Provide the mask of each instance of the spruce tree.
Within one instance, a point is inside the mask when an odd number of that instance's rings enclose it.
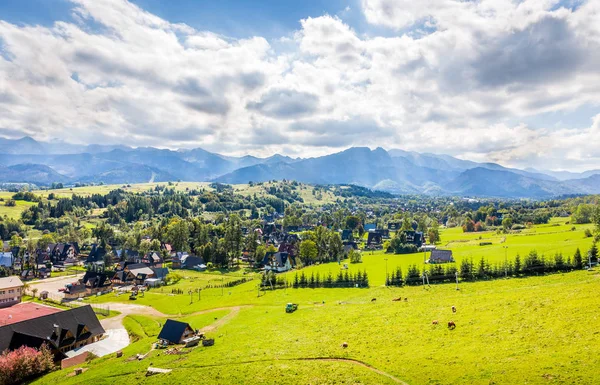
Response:
[[[583,262],[581,252],[579,248],[577,248],[573,258],[573,268],[576,269],[582,269],[583,267]]]
[[[597,264],[598,262],[598,249],[596,243],[593,243],[592,246],[588,252],[590,262],[593,264]]]

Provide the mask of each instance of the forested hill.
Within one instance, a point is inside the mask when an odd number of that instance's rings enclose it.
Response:
[[[31,183],[45,187],[54,182],[68,185],[96,183],[132,183],[178,181],[213,181],[231,184],[277,180],[291,180],[313,184],[349,184],[399,194],[452,195],[515,198],[544,198],[572,194],[594,194],[600,192],[600,170],[578,173],[511,169],[492,163],[479,163],[442,155],[358,147],[316,158],[292,158],[276,154],[265,159],[251,156],[236,157],[226,156],[200,149],[172,151],[164,149],[93,145],[89,146],[61,145],[38,142],[30,137],[17,140],[0,139],[0,166],[2,170],[0,183]]]

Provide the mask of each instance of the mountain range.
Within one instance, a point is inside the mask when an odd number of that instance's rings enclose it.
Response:
[[[134,148],[126,146],[89,145],[83,146],[60,142],[46,143],[26,137],[17,140],[0,138],[0,182],[31,183],[43,186],[56,182],[67,184],[84,183],[100,183],[113,184],[176,181],[210,181],[233,184],[285,179],[314,184],[353,184],[398,194],[414,194],[476,196],[508,198],[546,198],[563,195],[600,193],[600,169],[580,173],[509,168],[493,163],[479,163],[446,155],[412,152],[396,149],[386,151],[380,148],[353,147],[341,152],[315,158],[293,158],[277,154],[266,159],[252,156],[235,157],[222,155],[199,148],[188,150],[172,150],[152,148]]]

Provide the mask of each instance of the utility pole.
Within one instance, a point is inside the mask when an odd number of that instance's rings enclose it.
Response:
[[[459,283],[458,276],[458,271],[455,272],[456,282],[456,290],[459,290],[458,283]]]
[[[224,277],[222,277],[222,296],[224,296]]]
[[[388,283],[388,258],[385,258],[386,266],[386,284],[385,284],[387,287]]]
[[[503,246],[503,247],[505,250],[505,278],[507,278],[507,254],[508,246]]]

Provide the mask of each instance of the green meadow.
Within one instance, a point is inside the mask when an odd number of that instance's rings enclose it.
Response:
[[[595,365],[600,349],[600,334],[595,330],[600,318],[597,295],[600,276],[598,272],[578,271],[546,276],[459,284],[459,290],[448,284],[399,288],[373,287],[369,289],[289,289],[263,293],[258,298],[252,283],[240,285],[221,295],[214,293],[190,304],[189,296],[171,296],[151,291],[135,303],[154,305],[157,309],[181,318],[196,328],[216,326],[207,330],[208,338],[215,338],[215,346],[184,349],[185,355],[166,355],[162,350],[154,350],[142,361],[130,360],[134,355],[148,353],[165,319],[140,316],[128,316],[124,322],[135,342],[125,349],[122,359],[112,356],[94,360],[82,366],[88,370],[74,378],[72,369],[57,371],[33,382],[37,384],[109,384],[117,381],[129,384],[225,384],[394,384],[592,384],[600,382],[600,375]],[[145,377],[148,366],[171,369],[171,373]],[[296,313],[285,314],[284,307],[287,302],[300,303]],[[457,324],[456,330],[449,330],[445,324],[451,320]],[[196,315],[192,313],[211,308],[219,310]],[[396,297],[407,297],[408,301],[392,302]],[[106,295],[101,300],[114,301],[113,295]],[[451,312],[451,306],[456,306],[457,312]]]

